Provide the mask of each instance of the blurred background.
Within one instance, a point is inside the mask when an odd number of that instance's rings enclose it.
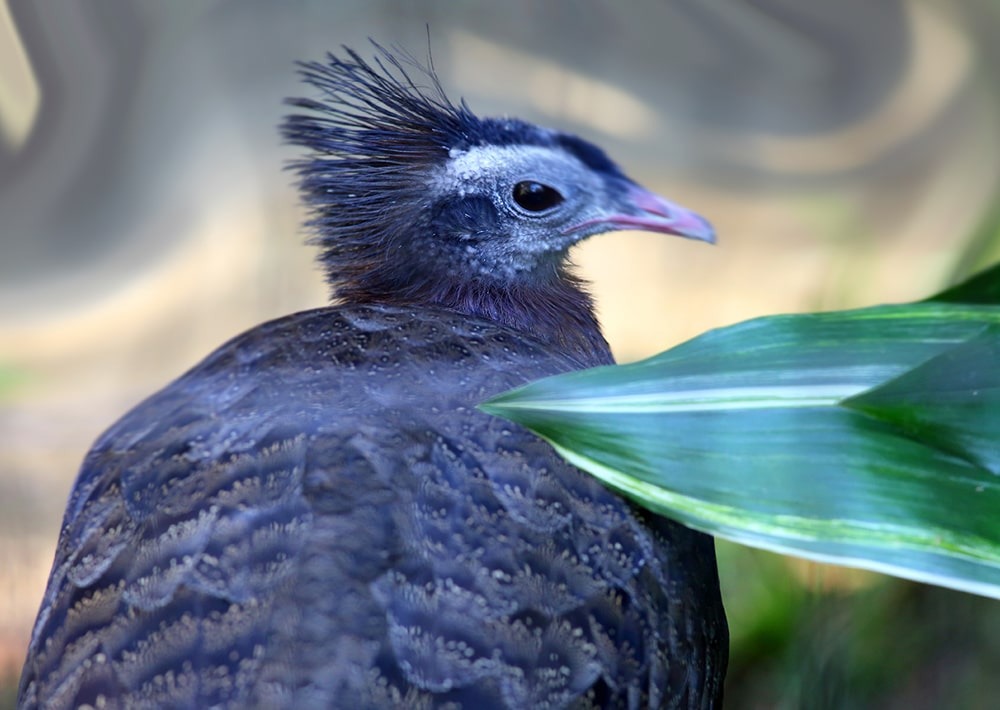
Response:
[[[510,114],[576,132],[604,146],[634,179],[711,219],[720,235],[716,248],[639,232],[602,236],[576,250],[575,261],[593,285],[607,335],[620,361],[648,356],[708,329],[759,315],[842,308],[916,299],[1000,258],[1000,3],[987,0],[841,0],[835,4],[789,0],[523,1],[496,3],[406,1],[206,0],[163,3],[150,0],[0,1],[0,707],[12,706],[16,680],[51,561],[64,504],[79,462],[94,438],[129,407],[179,374],[226,339],[266,319],[325,303],[326,291],[298,225],[303,215],[283,164],[295,155],[276,136],[285,97],[302,94],[292,63],[347,44],[369,54],[367,36],[426,57],[429,30],[435,66],[453,99],[463,95],[479,114]],[[806,563],[720,543],[721,570],[733,637],[727,704],[731,708],[988,708],[1000,695],[1000,603],[867,573]]]

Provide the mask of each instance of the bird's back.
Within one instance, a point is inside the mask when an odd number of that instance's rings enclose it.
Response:
[[[604,352],[588,363],[503,326],[445,310],[354,305],[310,311],[265,324],[226,344],[179,380],[138,406],[101,437],[86,458],[70,502],[22,682],[22,707],[133,706],[190,707],[564,707],[710,707],[719,696],[727,643],[711,538],[638,511],[556,456],[548,445],[523,429],[475,410],[481,400],[526,381],[607,360]]]

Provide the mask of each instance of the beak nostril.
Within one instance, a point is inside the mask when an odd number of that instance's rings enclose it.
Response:
[[[640,188],[634,188],[629,192],[629,196],[635,206],[644,211],[649,213],[667,218],[672,218],[675,206],[655,194]]]

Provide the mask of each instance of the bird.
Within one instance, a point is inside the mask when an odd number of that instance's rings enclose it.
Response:
[[[476,408],[485,399],[542,377],[614,363],[585,284],[575,274],[567,252],[586,237],[622,229],[641,229],[710,242],[715,235],[708,221],[640,186],[595,145],[573,134],[512,118],[481,118],[447,96],[431,62],[373,41],[369,58],[350,48],[298,66],[310,97],[293,99],[281,133],[304,154],[292,163],[332,303],[264,323],[230,340],[114,423],[87,452],[70,495],[19,687],[20,708],[120,707],[235,708],[708,708],[720,706],[728,652],[728,633],[712,537],[643,510],[560,458],[550,445],[525,429]]]

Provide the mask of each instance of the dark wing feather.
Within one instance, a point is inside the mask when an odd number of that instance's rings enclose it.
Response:
[[[583,366],[511,331],[444,311],[354,307],[311,311],[266,324],[224,346],[185,376],[135,409],[102,437],[87,457],[72,496],[22,682],[22,707],[73,707],[106,697],[123,706],[344,707],[439,706],[450,702],[467,707],[657,706],[706,707],[719,695],[713,680],[705,684],[704,695],[687,695],[725,663],[726,641],[711,539],[666,521],[650,520],[557,457],[548,445],[523,430],[473,409],[484,398],[531,379]]]

